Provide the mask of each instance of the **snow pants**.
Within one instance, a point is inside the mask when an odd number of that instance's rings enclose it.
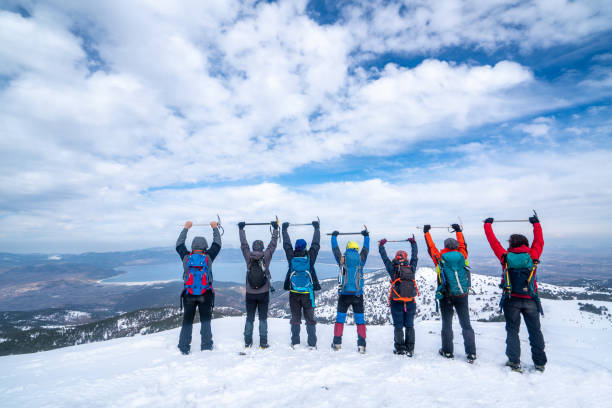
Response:
[[[314,308],[309,294],[306,294],[290,292],[289,298],[291,313],[291,318],[290,322],[291,326],[291,341],[292,345],[300,344],[300,331],[302,315],[302,311],[306,322],[307,340],[307,344],[312,347],[316,346],[317,339],[316,332],[316,322],[314,316]]]
[[[544,350],[545,344],[541,329],[538,309],[536,301],[532,299],[527,299],[512,297],[504,301],[503,308],[506,325],[507,338],[506,339],[506,354],[510,362],[515,363],[520,363],[520,344],[519,333],[522,314],[528,332],[531,349],[532,359],[535,365],[540,365],[544,366],[547,362],[547,358]]]
[[[253,334],[255,315],[256,311],[258,312],[259,326],[260,345],[267,344],[267,319],[269,303],[269,292],[255,294],[247,293],[245,297],[246,309],[247,314],[244,332],[244,337],[245,345],[251,346],[253,342]]]
[[[413,352],[414,350],[415,339],[414,318],[416,311],[416,301],[409,302],[395,301],[392,300],[390,306],[394,329],[394,342],[395,350],[399,352]]]
[[[201,350],[212,350],[213,344],[211,326],[212,313],[214,305],[214,292],[211,290],[199,296],[189,295],[185,295],[183,302],[184,312],[182,326],[179,337],[179,341],[178,348],[184,353],[189,353],[191,346],[193,323],[195,317],[196,307],[199,311],[201,326],[200,335],[201,333]]]
[[[334,333],[333,344],[342,344],[342,338],[344,325],[349,307],[352,307],[354,315],[355,322],[357,326],[357,342],[358,346],[366,346],[366,328],[364,314],[364,302],[363,295],[358,296],[352,295],[339,295],[338,300],[336,322],[334,328]]]
[[[475,335],[470,322],[468,301],[469,295],[454,297],[445,297],[439,301],[442,323],[441,337],[442,339],[442,350],[447,353],[453,353],[453,336],[452,323],[454,310],[456,310],[461,328],[464,342],[465,354],[476,354]]]

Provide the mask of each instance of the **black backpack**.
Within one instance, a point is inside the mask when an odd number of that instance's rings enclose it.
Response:
[[[263,257],[259,258],[260,259],[251,258],[248,265],[247,276],[247,280],[252,289],[258,289],[262,287],[266,284],[268,280],[264,263]]]
[[[413,301],[416,296],[418,296],[418,288],[415,279],[415,273],[407,261],[400,261],[402,262],[393,261],[394,270],[394,278],[391,283],[389,297],[389,301],[393,300],[396,301]]]

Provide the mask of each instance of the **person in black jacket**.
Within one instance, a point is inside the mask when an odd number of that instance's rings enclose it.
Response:
[[[296,240],[295,249],[292,245],[288,232],[289,222],[282,223],[283,248],[285,252],[288,263],[288,270],[284,284],[284,290],[290,291],[289,298],[291,313],[291,339],[292,347],[300,343],[300,336],[301,316],[303,312],[306,323],[307,337],[307,343],[310,348],[316,348],[317,337],[316,336],[316,322],[314,316],[314,296],[313,291],[317,291],[321,289],[314,267],[318,253],[320,249],[320,226],[318,221],[313,221],[314,232],[311,244],[310,249],[306,250],[306,241],[303,239]],[[309,264],[307,268],[310,275],[310,293],[298,290],[297,291],[292,282],[292,275],[300,258],[304,259],[305,256],[308,260]]]
[[[188,231],[192,226],[192,221],[187,221],[176,242],[176,250],[182,260],[184,269],[183,280],[187,283],[189,272],[189,259],[192,254],[200,254],[205,255],[208,271],[208,282],[211,288],[200,295],[195,295],[183,292],[182,297],[182,302],[184,305],[184,312],[182,326],[179,337],[179,342],[178,347],[182,354],[189,354],[191,346],[193,321],[195,316],[196,308],[199,309],[201,325],[201,350],[212,350],[213,344],[211,326],[212,312],[214,304],[214,292],[212,288],[213,277],[212,272],[212,263],[220,251],[221,247],[221,236],[218,227],[218,223],[214,221],[210,222],[213,232],[213,243],[209,250],[206,238],[199,236],[194,237],[191,247],[192,251],[191,254],[187,249],[185,243]]]
[[[394,259],[390,260],[385,249],[386,239],[379,240],[379,252],[384,263],[385,267],[391,278],[391,285],[389,297],[389,302],[394,328],[394,354],[404,354],[412,358],[414,351],[415,338],[414,323],[414,318],[416,311],[416,296],[418,296],[418,289],[415,279],[415,274],[418,260],[417,256],[418,250],[416,242],[414,238],[407,239],[411,245],[411,255],[410,262],[408,262],[406,252],[402,250],[398,251]]]

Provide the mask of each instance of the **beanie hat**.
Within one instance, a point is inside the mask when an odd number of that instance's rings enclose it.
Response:
[[[298,239],[295,244],[295,251],[301,251],[306,249],[306,245],[307,245],[306,241],[303,239]]]
[[[252,250],[255,251],[263,251],[264,247],[264,245],[263,241],[259,240],[255,240],[252,245]]]

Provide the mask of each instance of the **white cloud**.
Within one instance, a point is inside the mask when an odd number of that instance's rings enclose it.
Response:
[[[312,185],[299,190],[267,183],[244,187],[217,187],[154,191],[161,186],[237,181],[276,176],[314,162],[331,162],[345,155],[385,155],[427,140],[434,147],[438,140],[486,124],[498,123],[569,105],[594,95],[577,96],[536,79],[529,68],[508,60],[485,66],[428,59],[410,69],[388,63],[381,71],[360,69],[355,64],[372,56],[371,52],[432,50],[451,45],[495,47],[524,39],[526,48],[547,36],[546,44],[570,42],[601,30],[600,20],[609,11],[605,3],[568,3],[569,11],[549,11],[546,4],[507,6],[505,2],[422,4],[404,11],[392,4],[375,8],[372,22],[359,18],[361,6],[347,11],[351,16],[333,25],[319,26],[305,15],[306,1],[254,2],[218,2],[66,2],[34,3],[29,7],[32,18],[0,10],[0,75],[10,78],[0,85],[0,147],[0,222],[5,232],[0,241],[9,243],[17,234],[23,243],[34,233],[38,242],[75,242],[92,232],[91,242],[123,242],[137,247],[144,228],[159,239],[144,239],[151,244],[164,242],[176,222],[200,213],[214,214],[220,209],[234,222],[242,215],[257,217],[264,213],[327,217],[345,220],[347,228],[363,222],[351,208],[364,202],[363,214],[372,214],[372,220],[385,219],[391,200],[394,214],[418,204],[431,211],[431,200],[405,199],[403,186],[374,179],[359,183]],[[465,182],[472,192],[478,187],[467,178],[462,185],[406,183],[408,189],[428,198],[432,188],[448,187],[461,198]],[[551,124],[536,120],[521,129],[533,135],[546,135]],[[94,72],[84,44],[96,49],[104,69]],[[563,34],[546,35],[553,22],[567,28]],[[532,15],[517,26],[524,13]],[[441,219],[450,213],[441,208]],[[493,185],[497,179],[481,181]],[[466,147],[461,154],[475,151]]]

